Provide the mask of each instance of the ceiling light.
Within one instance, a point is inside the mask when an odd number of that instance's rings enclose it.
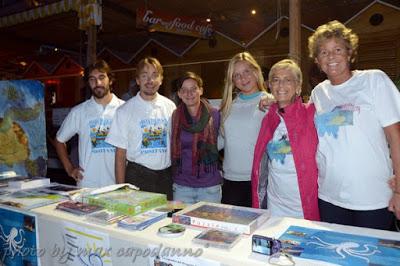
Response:
[[[206,21],[208,23],[212,22],[211,21],[211,18],[207,18]]]
[[[256,14],[256,10],[254,9],[252,9],[251,12],[252,15],[255,15]]]

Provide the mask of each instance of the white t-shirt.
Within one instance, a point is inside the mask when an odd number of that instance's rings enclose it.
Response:
[[[289,140],[287,129],[284,121],[281,116],[281,121],[274,133],[273,138],[268,142],[266,151],[269,159],[268,166],[268,187],[267,185],[268,208],[273,216],[304,218],[299,189],[297,174]]]
[[[84,170],[82,173],[84,177],[77,185],[81,187],[100,187],[115,184],[115,173],[114,169],[115,151],[115,147],[105,142],[105,139],[108,133],[115,113],[118,107],[125,102],[118,98],[113,93],[111,102],[104,107],[96,102],[92,96],[90,99],[74,107],[66,117],[57,133],[57,141],[65,143],[77,133],[79,136],[79,166]]]
[[[172,101],[158,93],[155,99],[151,101],[145,101],[139,94],[127,101],[125,105],[121,106],[117,112],[106,140],[109,143],[117,147],[127,150],[127,160],[133,162],[137,163],[153,170],[161,170],[171,166],[170,151],[170,143],[171,121],[172,114],[176,107]]]
[[[224,138],[220,134],[219,137],[219,147],[224,146],[224,159],[223,164],[224,178],[233,181],[251,181],[251,173],[254,154],[254,150],[262,120],[266,113],[259,110],[258,105],[261,98],[267,94],[263,92],[256,97],[249,99],[241,99],[240,97],[236,97],[232,104],[229,116],[227,118],[224,123]]]
[[[319,143],[317,154],[317,160],[319,172],[319,197],[323,200],[344,208],[356,210],[373,210],[387,207],[392,193],[387,183],[388,179],[393,175],[392,164],[386,139],[383,128],[400,121],[400,94],[395,86],[385,73],[379,70],[368,70],[364,71],[354,71],[352,77],[344,83],[334,86],[327,80],[319,84],[313,91],[311,97],[316,107],[317,112],[315,118],[315,122],[318,133]]]

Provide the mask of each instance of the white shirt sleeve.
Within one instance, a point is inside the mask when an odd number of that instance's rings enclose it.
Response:
[[[373,98],[375,108],[377,116],[383,128],[396,123],[400,121],[400,93],[395,85],[385,73],[379,70],[376,71],[375,70],[371,79],[373,80],[372,84],[374,93]]]
[[[128,127],[130,124],[128,117],[124,114],[125,109],[118,109],[116,112],[115,117],[114,117],[108,134],[105,141],[110,144],[116,147],[124,149],[127,149],[128,145]]]
[[[72,109],[64,120],[60,128],[57,133],[56,138],[58,142],[64,143],[66,142],[79,132],[79,118],[78,114],[79,110],[77,113],[76,109]]]

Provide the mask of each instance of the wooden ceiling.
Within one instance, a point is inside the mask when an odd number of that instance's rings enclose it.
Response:
[[[103,25],[99,28],[97,45],[98,51],[107,48],[117,53],[132,55],[150,39],[156,40],[174,50],[179,51],[188,47],[195,40],[195,38],[163,33],[151,32],[135,28],[136,11],[137,7],[146,7],[172,14],[201,17],[211,17],[213,26],[215,30],[240,43],[247,43],[282,16],[288,16],[288,0],[182,0],[102,0],[103,14]],[[31,61],[38,57],[46,55],[54,47],[67,54],[74,55],[82,61],[86,50],[86,37],[84,32],[78,29],[78,18],[76,12],[68,12],[0,29],[1,40],[0,45],[0,78],[2,73],[10,72],[21,74],[21,61]],[[313,29],[326,22],[335,19],[345,22],[372,3],[375,0],[302,0],[301,15],[302,24]],[[400,8],[400,0],[383,0],[383,2]],[[256,16],[249,13],[253,8],[257,11]]]

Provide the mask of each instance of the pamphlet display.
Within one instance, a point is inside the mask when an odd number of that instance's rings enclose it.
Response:
[[[221,204],[204,202],[200,202],[181,210],[183,211],[178,212],[173,215],[173,222],[188,225],[210,228],[213,228],[228,231],[232,231],[240,233],[250,234],[253,232],[270,217],[269,211],[261,209],[257,209]]]

